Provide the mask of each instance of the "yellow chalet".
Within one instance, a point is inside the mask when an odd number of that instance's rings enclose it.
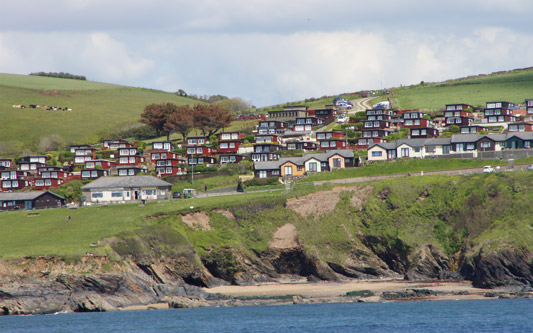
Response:
[[[303,176],[305,173],[305,168],[303,164],[298,163],[298,164],[290,160],[287,160],[280,165],[281,176],[283,177],[288,176]]]

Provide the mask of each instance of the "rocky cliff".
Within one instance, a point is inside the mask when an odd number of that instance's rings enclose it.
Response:
[[[530,289],[533,285],[533,266],[531,204],[533,200],[533,181],[532,177],[514,178],[504,175],[479,175],[468,177],[411,177],[355,186],[329,188],[291,197],[251,201],[247,204],[215,209],[160,214],[149,217],[153,223],[137,230],[120,233],[100,240],[97,245],[111,249],[111,254],[104,257],[87,256],[73,259],[52,257],[42,258],[7,259],[0,262],[0,314],[47,313],[61,311],[108,311],[134,304],[157,303],[176,296],[202,301],[208,296],[201,288],[229,284],[243,285],[305,278],[309,281],[394,278],[412,280],[435,280],[466,279],[481,288],[506,286],[517,289]]]

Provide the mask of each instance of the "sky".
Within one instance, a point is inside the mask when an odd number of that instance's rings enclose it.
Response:
[[[86,76],[88,80],[175,92],[179,89],[201,96],[221,94],[231,98],[239,97],[258,107],[359,90],[388,88],[425,82],[433,82],[473,75],[533,66],[533,25],[530,18],[533,13],[533,0],[375,0],[369,1],[349,0],[53,0],[19,0],[0,2],[0,73],[28,74],[34,72],[65,72]]]

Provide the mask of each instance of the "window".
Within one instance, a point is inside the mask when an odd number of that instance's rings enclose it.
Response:
[[[101,192],[94,192],[91,194],[92,198],[103,198],[103,193]]]
[[[318,163],[316,162],[311,162],[307,165],[309,165],[309,171],[312,172],[316,172],[317,170]]]
[[[111,197],[116,198],[122,197],[122,192],[112,192],[111,195]]]
[[[414,148],[414,152],[419,153],[420,152],[420,148],[416,147],[418,148]]]
[[[204,138],[200,138],[199,140],[198,138],[198,144],[204,144],[205,143],[205,139]]]
[[[197,148],[196,150],[197,154],[202,154],[202,148]]]
[[[98,172],[96,171],[91,171],[91,177],[98,177]]]
[[[45,186],[51,186],[52,184],[51,180],[49,179],[45,179]]]
[[[279,176],[280,172],[279,170],[273,170],[272,173],[273,176]]]
[[[333,167],[340,168],[341,166],[341,159],[339,158],[334,158],[333,161]]]
[[[491,147],[491,142],[481,142],[480,145],[481,148],[486,149]]]
[[[303,169],[303,167],[301,166],[297,166],[297,171],[302,171]]]
[[[166,169],[166,173],[169,174],[173,173],[172,172],[172,167],[167,167]]]
[[[267,178],[267,172],[266,170],[263,170],[259,171],[259,178]]]
[[[167,158],[167,154],[166,153],[162,153],[161,155],[161,159],[166,159]]]
[[[220,149],[227,149],[228,148],[228,144],[226,143],[221,143],[220,145]]]
[[[425,148],[425,152],[428,153],[435,153],[436,149],[434,146],[428,146],[426,147]]]
[[[128,169],[128,175],[132,176],[135,175],[135,170],[133,169]]]
[[[415,136],[419,136],[420,135],[420,131],[418,130],[412,130],[412,134],[410,135]]]
[[[192,155],[190,154],[195,154],[195,150],[196,152],[195,148],[188,148],[187,150],[187,154]]]
[[[35,186],[44,186],[44,180],[40,179],[36,179],[38,180],[35,180]]]
[[[120,177],[121,176],[126,176],[128,171],[127,169],[120,169],[118,173]]]
[[[409,157],[409,148],[401,148],[401,157]]]
[[[471,143],[468,143],[466,149],[467,150],[474,150],[475,148],[475,144]]]
[[[156,189],[147,189],[146,192],[147,195],[156,195]]]
[[[372,157],[382,157],[383,153],[382,151],[372,151]]]
[[[285,175],[292,175],[292,166],[286,166],[285,165],[284,170]]]

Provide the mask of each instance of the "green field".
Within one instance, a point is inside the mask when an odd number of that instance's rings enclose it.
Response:
[[[162,103],[171,102],[179,105],[196,103],[197,101],[170,93],[154,90],[78,80],[7,74],[0,74],[0,115],[3,125],[0,134],[0,143],[7,142],[21,146],[27,145],[36,139],[53,135],[59,135],[68,143],[94,143],[98,132],[115,129],[128,124],[136,123],[145,106],[152,103]],[[29,108],[29,104],[69,107],[73,111],[50,111]],[[27,109],[14,109],[12,105],[25,105]]]
[[[516,70],[501,74],[494,74],[472,78],[455,80],[439,83],[430,83],[402,88],[392,89],[394,95],[393,99],[395,108],[404,109],[418,109],[430,111],[435,111],[444,108],[446,104],[464,103],[479,107],[484,107],[486,102],[495,101],[508,101],[517,104],[523,104],[525,100],[533,98],[533,70]]]

